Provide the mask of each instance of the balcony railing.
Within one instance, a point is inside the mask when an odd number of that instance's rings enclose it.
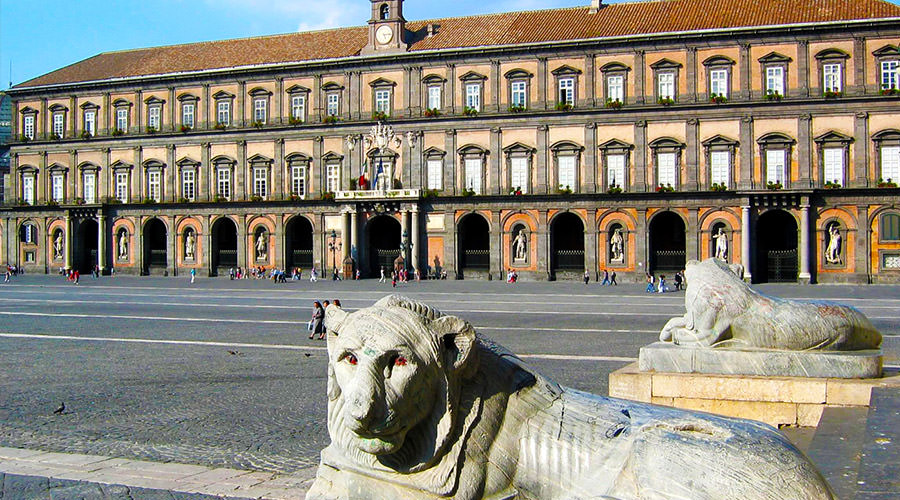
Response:
[[[421,195],[421,189],[390,189],[388,190],[361,190],[337,191],[335,194],[335,200],[360,200],[383,199],[418,199]]]

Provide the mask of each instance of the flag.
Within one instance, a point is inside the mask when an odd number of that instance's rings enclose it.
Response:
[[[375,190],[379,188],[378,184],[380,179],[382,179],[383,170],[382,166],[382,162],[383,161],[379,160],[378,168],[374,177],[373,190]]]

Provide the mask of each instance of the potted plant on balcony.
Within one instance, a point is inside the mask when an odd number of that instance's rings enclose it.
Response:
[[[723,94],[712,93],[710,97],[710,102],[717,104],[722,104],[727,103],[728,100],[726,96],[722,95]]]
[[[93,135],[90,131],[86,130],[85,130],[81,132],[80,137],[85,140],[86,140],[90,139]]]
[[[525,111],[526,109],[524,105],[518,104],[520,105],[512,105],[508,107],[508,111],[511,113],[521,113]]]
[[[477,116],[479,112],[476,108],[466,106],[463,110],[463,114],[466,116],[473,117]]]
[[[334,115],[326,115],[321,121],[325,124],[332,125],[337,123],[341,120],[338,116]]]
[[[257,120],[251,123],[254,128],[259,129],[263,128],[264,124],[261,120]]]
[[[672,106],[675,102],[674,98],[668,97],[660,97],[657,102],[661,105],[666,106]]]
[[[80,197],[76,197],[75,199],[74,197],[73,203],[76,205],[82,205],[86,204],[86,200],[84,198]]]
[[[373,111],[372,115],[372,119],[376,121],[385,121],[388,119],[388,115],[386,112],[382,111]]]
[[[717,183],[712,183],[710,187],[710,190],[714,192],[722,192],[727,191],[728,188],[726,184],[722,183],[723,184]]]
[[[888,88],[882,88],[880,92],[881,95],[886,96],[891,96],[900,94],[900,90],[899,90],[893,85],[892,85]]]
[[[568,185],[559,185],[557,189],[557,193],[561,195],[571,195],[573,192],[572,188]]]
[[[61,140],[61,136],[60,135],[55,133],[51,133],[49,138],[56,141]]]
[[[120,129],[116,128],[112,131],[112,136],[119,136],[124,135],[124,131]]]
[[[153,134],[157,133],[158,129],[155,127],[151,126],[147,126],[146,128],[146,132],[149,134]]]
[[[777,91],[770,89],[768,89],[766,93],[766,100],[771,101],[777,101],[775,102],[782,100],[783,96]]]
[[[839,189],[842,187],[840,183],[836,180],[832,181],[826,181],[824,185],[825,190],[826,189]]]
[[[783,189],[783,184],[779,181],[774,182],[768,181],[766,184],[766,188],[770,190],[779,190]]]
[[[842,92],[838,90],[832,89],[826,89],[823,94],[824,99],[836,99],[842,97]]]
[[[303,124],[303,120],[299,118],[291,116],[288,120],[289,125],[295,126]]]
[[[437,117],[441,115],[440,109],[436,108],[426,108],[423,113],[425,117]]]
[[[608,109],[612,109],[617,110],[622,108],[623,104],[623,102],[617,98],[617,99],[614,100],[610,98],[607,98],[605,103],[605,107]]]
[[[226,124],[222,122],[218,122],[214,125],[214,129],[222,131],[226,129]]]
[[[670,193],[675,191],[674,187],[669,183],[664,184],[660,183],[656,188],[656,192],[659,193]]]
[[[884,179],[880,178],[879,179],[877,186],[881,188],[896,188],[898,183],[894,182],[893,182],[891,178],[889,178],[885,181]]]
[[[335,198],[335,193],[332,191],[327,191],[322,193],[322,200],[329,201],[333,201]]]
[[[523,195],[523,191],[522,191],[521,187],[516,187],[514,188],[510,188],[509,193],[511,195],[515,196],[519,196]]]
[[[474,190],[475,189],[463,188],[461,192],[461,196],[466,197],[471,197],[475,195],[476,194]]]
[[[573,105],[571,103],[567,102],[558,102],[554,108],[558,111],[569,111],[573,109]]]
[[[187,125],[182,125],[179,127],[179,131],[182,133],[187,133],[187,132],[191,131],[191,127]]]
[[[609,194],[619,194],[623,192],[623,190],[620,185],[616,184],[612,184],[608,187],[607,192]]]

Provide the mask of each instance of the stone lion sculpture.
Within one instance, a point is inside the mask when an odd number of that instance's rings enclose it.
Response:
[[[328,330],[328,428],[332,443],[322,451],[316,479],[306,499],[512,499],[834,499],[828,485],[808,460],[778,432],[765,424],[591,395],[560,386],[524,365],[518,358],[475,332],[468,322],[404,297],[388,296],[371,307],[350,313],[330,305],[325,320]]]
[[[708,259],[702,262],[690,261],[686,266],[685,316],[670,319],[662,330],[660,336],[660,341],[671,341],[677,344],[719,347],[739,347],[790,350],[826,350],[835,351],[877,349],[881,342],[881,335],[867,318],[855,308],[821,301],[803,301],[782,299],[766,296],[753,289],[741,279],[742,269],[733,268],[717,259]]]

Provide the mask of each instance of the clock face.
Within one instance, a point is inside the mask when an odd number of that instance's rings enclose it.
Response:
[[[376,41],[380,44],[386,44],[390,42],[393,37],[393,31],[389,26],[383,25],[376,30],[375,35]]]

